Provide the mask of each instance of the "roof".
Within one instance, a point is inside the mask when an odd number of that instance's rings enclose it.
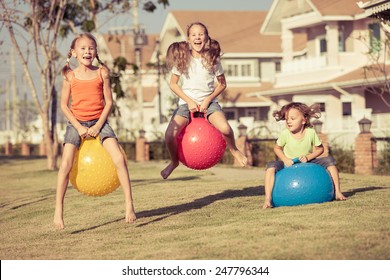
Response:
[[[365,73],[365,67],[363,67],[356,69],[338,77],[325,82],[309,84],[295,86],[275,88],[261,89],[258,93],[250,94],[253,95],[267,96],[282,95],[300,93],[312,93],[315,91],[320,91],[328,89],[333,89],[336,87],[341,87],[345,88],[352,87],[359,87],[370,84],[374,84],[382,81],[390,77],[383,73],[390,73],[390,65],[375,65]]]
[[[109,55],[114,59],[121,56],[126,58],[129,63],[135,63],[135,50],[133,42],[133,36],[129,34],[101,34],[107,46]],[[158,35],[152,34],[147,34],[147,44],[142,47],[141,60],[142,66],[144,69],[150,61],[153,54],[156,41],[158,39]]]
[[[209,32],[209,36],[219,42],[224,53],[256,53],[269,52],[276,53],[281,52],[281,40],[280,36],[260,34],[260,28],[265,18],[267,11],[190,11],[176,10],[170,12],[176,20],[182,32],[187,32],[187,26],[193,22],[201,22],[207,26]]]
[[[328,17],[327,20],[331,17],[337,20],[337,17],[341,18],[350,17],[352,19],[359,15],[364,14],[364,11],[356,4],[357,0],[274,0],[271,7],[261,28],[261,32],[267,34],[277,34],[281,32],[281,20],[299,15],[312,13],[317,14],[319,23],[324,21],[320,17]]]

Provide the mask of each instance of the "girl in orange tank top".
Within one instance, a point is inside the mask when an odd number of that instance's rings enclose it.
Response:
[[[133,203],[131,183],[125,157],[121,151],[118,141],[112,129],[108,124],[107,119],[111,110],[113,102],[110,83],[109,70],[100,60],[97,53],[97,45],[96,40],[90,33],[85,33],[78,36],[72,41],[66,65],[63,69],[63,74],[64,78],[61,93],[61,109],[69,122],[64,139],[64,144],[62,158],[58,174],[57,181],[56,204],[54,216],[54,227],[61,230],[65,227],[63,214],[64,204],[64,200],[75,155],[82,139],[88,137],[97,137],[99,134],[103,146],[107,151],[111,157],[115,165],[118,177],[124,193],[126,209],[125,223],[133,223],[136,219]],[[78,67],[72,70],[69,65],[71,56],[77,60]],[[92,64],[95,58],[101,65],[100,69]],[[70,109],[68,102],[72,100]]]

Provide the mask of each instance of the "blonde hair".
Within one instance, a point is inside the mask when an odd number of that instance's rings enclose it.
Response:
[[[77,36],[72,40],[69,52],[68,53],[65,66],[62,69],[62,73],[65,78],[67,73],[72,70],[70,66],[70,60],[72,57],[72,50],[74,50],[77,41],[82,38],[87,38],[93,41],[95,45],[96,48],[97,46],[97,41],[95,37],[92,34],[88,33],[82,33]],[[96,53],[96,58],[101,67],[105,69],[109,74],[110,72],[109,68],[100,60],[100,59],[97,52]]]
[[[307,127],[313,127],[313,126],[310,121],[311,118],[315,118],[317,119],[321,117],[320,107],[319,104],[314,104],[310,106],[307,106],[306,104],[298,102],[293,102],[283,106],[279,111],[274,111],[273,113],[273,117],[278,121],[282,120],[286,120],[286,116],[289,110],[293,108],[296,109],[301,112],[304,117],[306,121],[304,126]]]
[[[167,50],[166,61],[167,68],[170,70],[174,67],[176,67],[181,74],[182,72],[182,74],[186,72],[189,66],[190,60],[190,50],[188,45],[186,41],[182,41],[178,42],[175,42],[170,45]]]

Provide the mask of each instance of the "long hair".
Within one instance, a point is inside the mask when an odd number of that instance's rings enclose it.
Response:
[[[307,127],[313,127],[313,126],[310,121],[311,118],[315,118],[317,119],[321,117],[320,107],[319,104],[314,104],[310,106],[307,105],[303,103],[297,102],[293,102],[283,106],[279,111],[274,111],[273,113],[273,117],[278,121],[282,120],[286,120],[286,116],[289,110],[293,108],[296,109],[302,113],[306,121],[304,126]]]
[[[222,53],[220,45],[218,41],[213,39],[209,36],[209,33],[207,28],[206,25],[200,22],[195,22],[188,25],[187,30],[187,37],[189,37],[191,28],[197,25],[202,27],[206,36],[206,40],[207,40],[204,48],[201,53],[202,58],[202,62],[204,66],[207,70],[212,71],[215,65],[219,62],[222,55]]]
[[[70,60],[72,57],[72,51],[73,49],[74,51],[77,40],[78,40],[85,37],[93,41],[95,45],[96,49],[97,47],[97,41],[95,37],[92,34],[88,33],[82,33],[77,36],[72,40],[69,52],[68,52],[65,66],[62,69],[62,74],[66,79],[66,74],[70,71],[72,70],[70,66]],[[96,53],[96,58],[101,67],[105,69],[109,74],[110,72],[109,68],[100,60],[100,59],[97,52]]]
[[[166,60],[166,64],[169,71],[170,70],[174,67],[176,67],[180,73],[185,74],[189,66],[190,60],[190,50],[188,45],[186,41],[181,41],[179,42],[175,42],[170,45],[167,50]]]

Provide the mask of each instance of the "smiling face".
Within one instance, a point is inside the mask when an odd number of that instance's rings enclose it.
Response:
[[[200,54],[204,48],[209,38],[208,39],[207,31],[203,26],[198,24],[194,24],[189,28],[188,33],[188,44],[189,42],[191,48],[192,54],[195,57],[200,57]]]
[[[303,114],[298,109],[292,108],[286,113],[286,118],[285,116],[286,122],[286,126],[289,131],[293,133],[297,133],[303,131],[306,120]]]
[[[94,59],[95,59],[97,51],[96,50],[96,42],[93,40],[87,37],[81,37],[75,42],[75,46],[72,50],[72,56],[76,58],[80,65],[89,66],[91,66]]]

